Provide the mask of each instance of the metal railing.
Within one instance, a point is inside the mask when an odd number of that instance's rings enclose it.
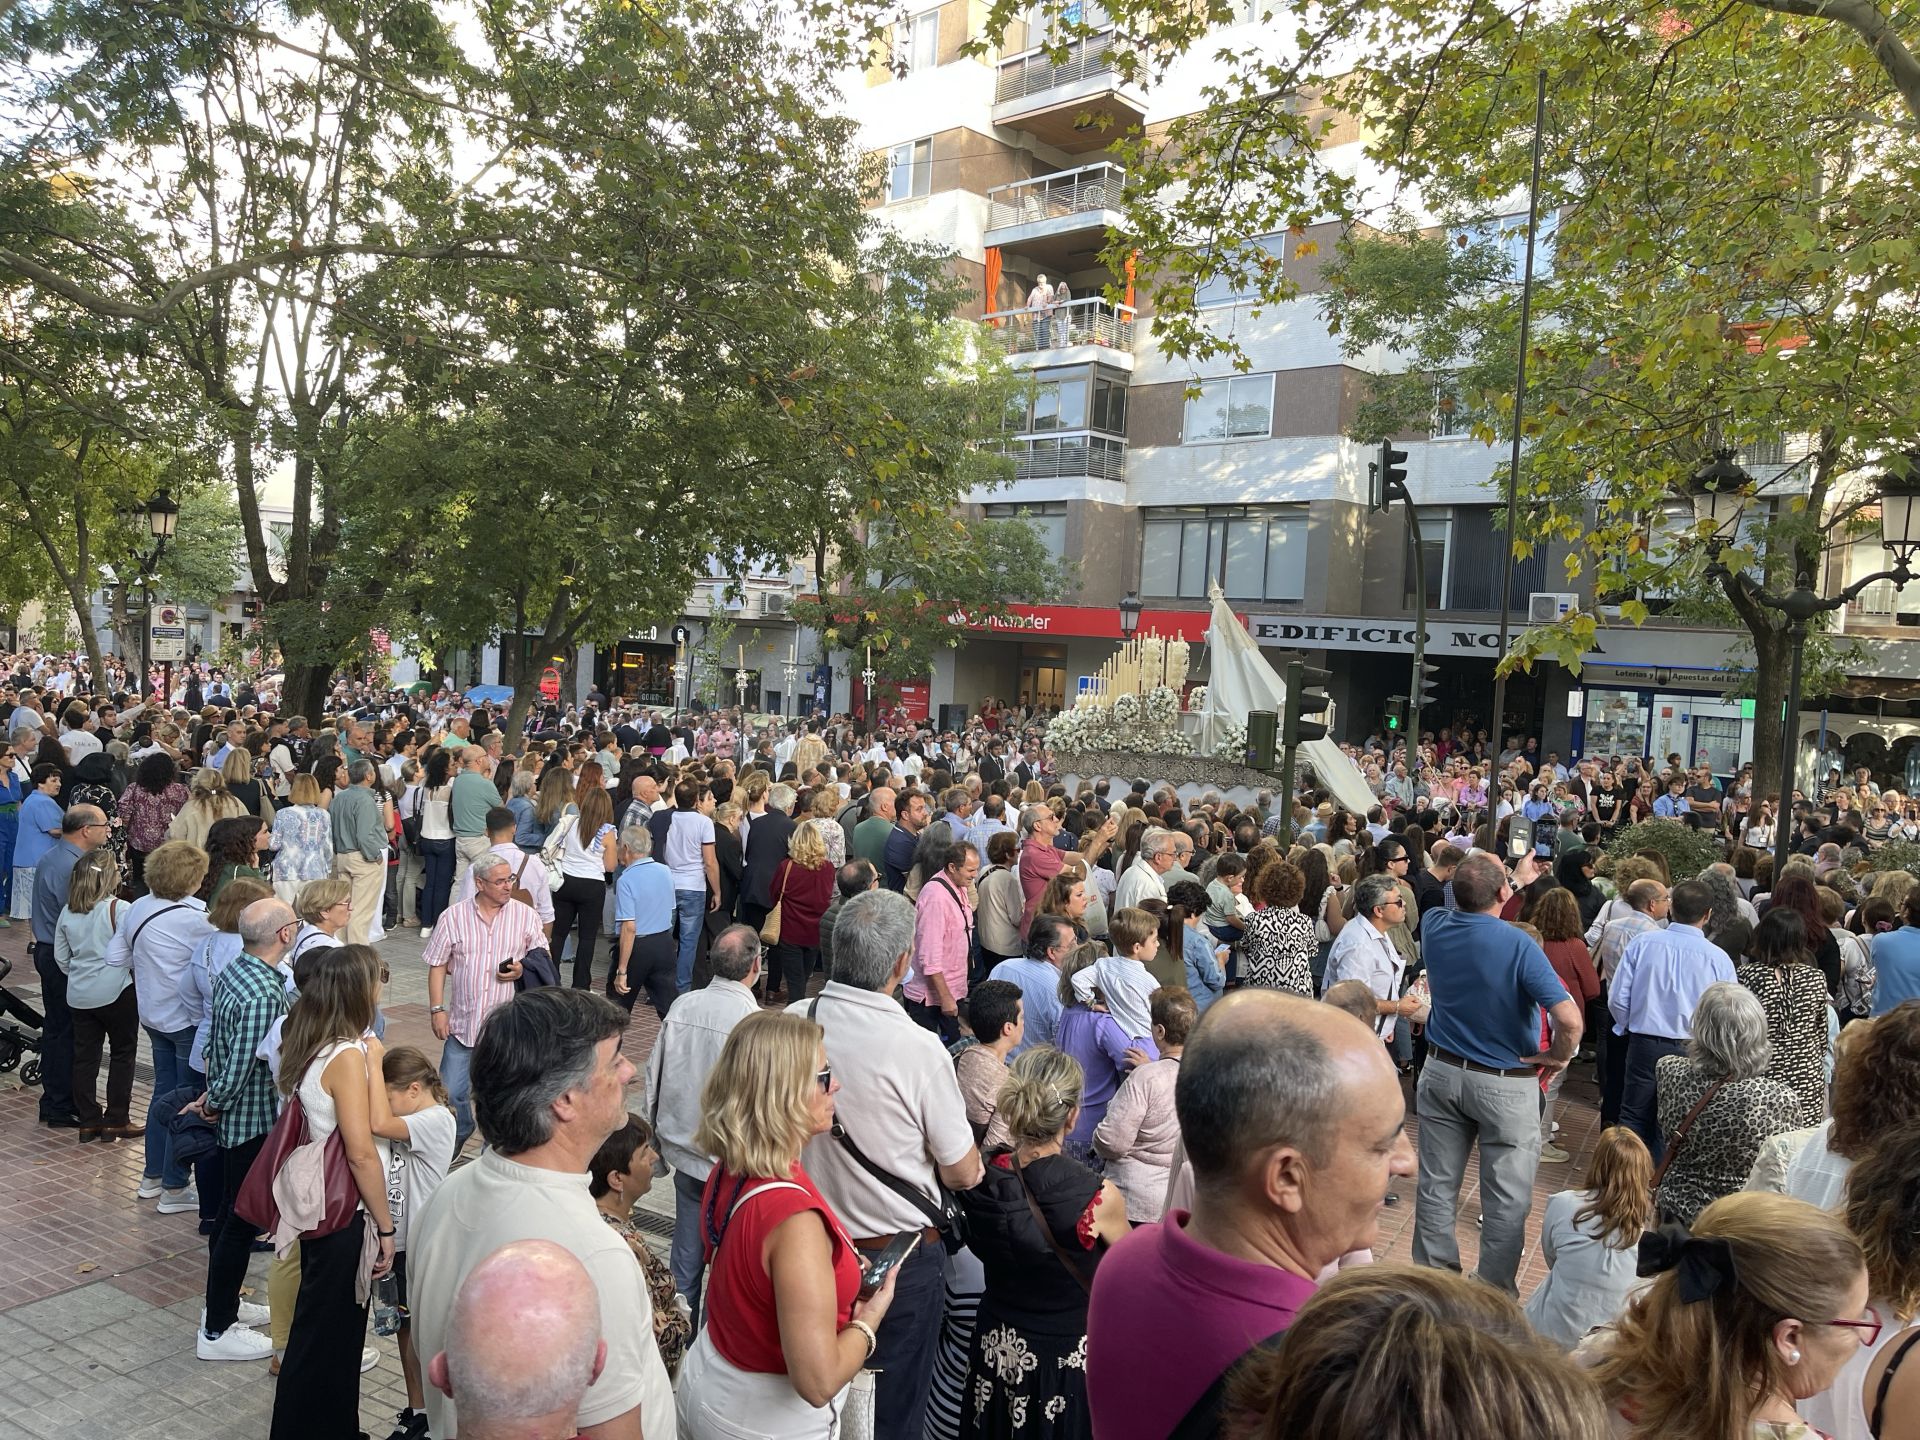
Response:
[[[995,103],[1035,96],[1052,89],[1113,73],[1116,32],[1110,28],[1072,40],[1066,45],[1064,58],[1056,64],[1048,49],[1035,50],[1001,60],[997,65]]]
[[[1063,218],[1119,207],[1125,176],[1124,169],[1107,161],[1092,165],[992,187],[987,193],[990,205],[989,229]]]
[[[1068,301],[1042,309],[1019,309],[991,312],[984,316],[1007,354],[1023,354],[1090,344],[1132,351],[1135,308],[1114,304],[1098,296]]]
[[[1010,437],[1002,447],[1015,458],[1017,479],[1088,476],[1110,479],[1123,479],[1127,446],[1126,440],[1083,431],[1049,435]]]

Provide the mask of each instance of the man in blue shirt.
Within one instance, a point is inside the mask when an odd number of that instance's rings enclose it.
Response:
[[[66,902],[74,863],[109,839],[109,825],[102,809],[81,803],[64,811],[61,836],[41,857],[35,869],[31,908],[31,924],[35,967],[41,979],[44,1021],[42,1028],[42,1085],[38,1119],[53,1128],[76,1128],[79,1123],[74,1105],[72,1084],[74,1045],[72,1013],[67,1003],[67,976],[55,960],[54,932]]]
[[[1533,857],[1523,857],[1511,878],[1497,856],[1476,850],[1458,864],[1452,882],[1458,910],[1432,910],[1423,921],[1423,954],[1433,1003],[1427,1029],[1429,1055],[1418,1085],[1420,1144],[1413,1258],[1417,1264],[1460,1270],[1456,1224],[1459,1193],[1475,1143],[1479,1144],[1483,1224],[1477,1277],[1514,1296],[1541,1142],[1539,1075],[1566,1067],[1583,1031],[1580,1005],[1568,995],[1540,946],[1498,917],[1502,904],[1536,876]],[[1540,1016],[1543,1007],[1551,1022],[1551,1045],[1542,1051]]]
[[[1626,1069],[1619,1121],[1644,1139],[1657,1166],[1663,1154],[1664,1143],[1656,1111],[1655,1065],[1662,1056],[1683,1053],[1691,1034],[1693,1015],[1701,995],[1710,984],[1737,979],[1728,955],[1704,935],[1704,927],[1712,912],[1712,892],[1698,881],[1686,881],[1671,888],[1671,918],[1667,928],[1636,936],[1625,949],[1609,983],[1608,1002],[1616,1035],[1625,1036]]]
[[[1023,1040],[1008,1055],[1009,1061],[1034,1045],[1053,1045],[1062,1008],[1059,998],[1060,969],[1077,944],[1072,926],[1059,916],[1038,915],[1030,926],[1026,956],[1004,959],[993,968],[989,978],[1013,983],[1021,989],[1024,1003],[1025,1029]]]
[[[674,878],[666,865],[652,859],[652,836],[647,828],[636,820],[618,836],[618,857],[623,867],[615,884],[615,958],[608,984],[609,997],[631,1011],[636,990],[644,987],[658,1016],[663,1020],[677,993],[678,944]]]

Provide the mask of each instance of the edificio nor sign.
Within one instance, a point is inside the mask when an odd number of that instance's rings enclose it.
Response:
[[[1722,631],[1650,626],[1602,628],[1582,658],[1585,680],[1597,685],[1673,685],[1684,688],[1716,688],[1748,667],[1738,639]],[[1283,648],[1412,654],[1416,631],[1412,622],[1355,617],[1281,615],[1249,615],[1247,627],[1258,644]],[[1470,622],[1430,621],[1425,630],[1425,652],[1430,656],[1474,657],[1497,661],[1501,654],[1499,626]],[[1509,626],[1509,641],[1524,633],[1526,626],[1519,622]]]

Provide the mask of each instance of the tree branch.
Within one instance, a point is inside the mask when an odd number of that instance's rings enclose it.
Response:
[[[1890,18],[1869,0],[1745,0],[1756,7],[1776,13],[1837,22],[1853,30],[1866,43],[1901,96],[1910,113],[1920,119],[1920,61],[1896,33]]]

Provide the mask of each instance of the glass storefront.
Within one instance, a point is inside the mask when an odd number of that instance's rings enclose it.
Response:
[[[1647,753],[1647,708],[1640,691],[1590,688],[1587,692],[1583,753],[1596,757],[1644,757]]]
[[[673,703],[675,650],[671,644],[625,641],[615,648],[605,686],[610,702],[621,704],[669,706]]]

